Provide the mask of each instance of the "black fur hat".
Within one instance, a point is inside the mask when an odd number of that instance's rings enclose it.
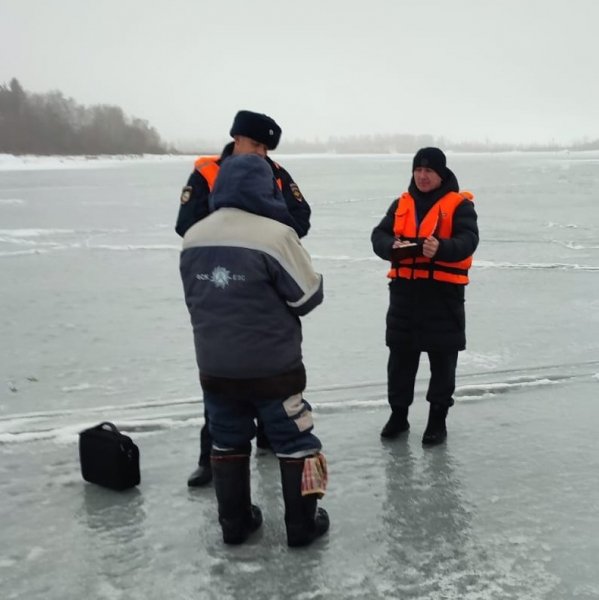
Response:
[[[278,124],[270,117],[264,114],[254,112],[245,110],[240,110],[235,117],[230,132],[230,136],[240,135],[248,137],[263,144],[270,150],[274,150],[278,145],[282,131]]]
[[[446,179],[448,172],[446,165],[446,156],[439,148],[433,147],[427,147],[419,150],[413,158],[412,173],[418,167],[422,167],[429,168],[436,172],[442,179]]]

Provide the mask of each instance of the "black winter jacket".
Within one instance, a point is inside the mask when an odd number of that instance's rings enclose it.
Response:
[[[466,346],[465,323],[465,303],[464,285],[436,281],[431,279],[414,279],[396,278],[389,283],[390,300],[386,320],[386,345],[399,349],[427,351],[449,351],[464,350]],[[452,238],[441,240],[435,259],[451,262],[462,260],[473,254],[479,241],[476,211],[472,202],[465,200],[456,209],[454,214]],[[398,201],[394,200],[382,220],[372,231],[371,240],[374,252],[383,259],[390,260],[394,238],[393,228],[395,211]],[[460,191],[456,176],[449,170],[449,176],[437,190],[424,194],[416,188],[413,178],[408,189],[415,202],[419,222],[440,198],[451,191]]]
[[[182,238],[191,226],[210,214],[209,205],[209,187],[205,179],[195,168],[187,181],[187,187],[191,188],[189,199],[180,205],[175,230]],[[292,225],[299,237],[305,236],[310,228],[311,208],[288,172],[282,167],[273,161],[267,156],[266,160],[270,166],[275,177],[281,180],[282,186],[282,193],[293,220]],[[225,146],[221,155],[217,162],[219,165],[232,154],[234,143],[232,142]]]

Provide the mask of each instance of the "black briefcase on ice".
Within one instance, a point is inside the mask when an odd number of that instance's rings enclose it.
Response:
[[[79,453],[82,477],[86,481],[116,490],[124,490],[138,485],[140,481],[139,458],[139,449],[129,436],[122,434],[114,424],[109,422],[103,422],[98,425],[80,432],[79,437]]]

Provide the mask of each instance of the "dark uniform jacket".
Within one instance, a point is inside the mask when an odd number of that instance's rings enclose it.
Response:
[[[453,351],[465,349],[466,343],[465,328],[464,285],[424,279],[395,278],[389,284],[390,302],[386,320],[386,342],[388,346],[406,350],[437,351]],[[472,255],[476,249],[479,239],[476,212],[472,201],[464,200],[455,210],[451,238],[439,240],[440,244],[435,258],[442,261],[453,262],[462,260]],[[394,200],[383,219],[372,231],[371,240],[374,252],[383,259],[390,260],[394,236],[393,226],[397,200]],[[438,190],[424,194],[417,189],[412,178],[409,190],[415,202],[419,223],[436,202],[450,191],[460,191],[456,176],[449,170],[449,175]]]
[[[246,154],[229,157],[222,165],[211,196],[214,212],[191,227],[184,236],[179,268],[193,328],[197,362],[204,390],[237,397],[284,398],[304,391],[306,380],[301,348],[302,334],[299,316],[306,314],[323,301],[322,276],[313,270],[310,258],[292,227],[285,223],[291,222],[283,197],[265,160],[255,155]]]
[[[195,168],[187,183],[187,187],[191,188],[188,194],[183,195],[175,229],[180,236],[184,236],[186,231],[194,224],[207,216],[209,212],[208,198],[210,192],[207,181]],[[280,180],[282,185],[281,190],[289,211],[294,221],[293,226],[300,238],[304,236],[309,232],[311,211],[310,207],[301,193],[297,185],[286,170],[266,156],[266,160],[271,167],[274,177]],[[217,163],[221,164],[228,157],[232,155],[234,143],[232,142],[226,145]]]

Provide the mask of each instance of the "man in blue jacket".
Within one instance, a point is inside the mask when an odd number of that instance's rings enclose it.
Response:
[[[223,161],[210,198],[211,214],[188,229],[184,237],[179,269],[193,328],[197,363],[213,440],[211,462],[223,541],[229,544],[242,543],[262,523],[261,510],[250,502],[250,443],[256,431],[254,417],[258,415],[280,464],[288,545],[293,546],[307,545],[328,530],[328,514],[316,504],[326,485],[326,462],[321,452],[321,441],[314,435],[311,407],[302,397],[307,380],[301,350],[302,334],[300,319],[323,301],[322,276],[313,270],[309,256],[301,244],[276,179],[264,158],[251,154],[233,155]]]
[[[279,164],[270,159],[267,153],[278,146],[282,131],[279,125],[268,115],[246,110],[239,110],[235,117],[229,133],[234,140],[225,146],[220,156],[211,156],[199,157],[195,162],[195,167],[182,191],[179,211],[175,228],[179,236],[184,236],[189,227],[209,215],[209,196],[214,186],[222,162],[230,156],[244,154],[255,154],[264,158],[270,167],[280,189],[292,219],[290,223],[300,237],[306,236],[310,227],[311,209],[291,175]],[[197,466],[188,478],[188,486],[195,487],[206,485],[211,481],[210,450],[212,442],[209,431],[207,416],[205,412],[205,423],[200,432],[200,453]],[[270,445],[259,420],[256,441],[258,448],[269,449]]]

